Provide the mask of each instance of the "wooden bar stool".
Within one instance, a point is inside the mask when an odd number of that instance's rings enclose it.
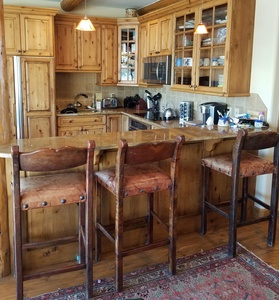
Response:
[[[19,152],[19,146],[12,146],[11,150],[12,158],[12,180],[13,208],[14,252],[14,260],[16,284],[16,292],[18,300],[23,299],[23,281],[36,278],[82,269],[86,268],[86,293],[88,298],[93,297],[93,208],[92,200],[93,194],[93,167],[94,149],[95,145],[93,141],[89,141],[87,147],[83,148],[69,147],[57,148],[59,149],[47,148],[41,149],[31,152]],[[76,204],[78,208],[79,222],[78,235],[37,242],[29,241],[26,231],[22,229],[25,224],[23,214],[27,214],[29,210],[59,206],[61,207],[70,204]],[[75,264],[71,264],[41,271],[34,271],[31,273],[24,272],[23,267],[23,251],[55,245],[65,244],[75,242],[79,242],[79,262]],[[28,177],[23,177],[23,173],[29,171],[33,173]],[[85,172],[80,169],[71,169],[85,165]]]
[[[218,155],[202,159],[203,173],[203,187],[202,200],[201,223],[201,234],[205,234],[207,227],[207,211],[210,209],[220,214],[229,220],[229,238],[228,253],[230,257],[236,256],[237,227],[251,224],[268,220],[269,221],[267,242],[269,246],[273,246],[275,242],[278,202],[278,183],[279,153],[279,134],[275,132],[269,131],[252,132],[248,134],[248,130],[239,129],[234,145],[232,154]],[[223,209],[219,208],[226,203],[221,203],[214,205],[208,202],[207,193],[210,169],[220,172],[231,177],[231,193],[228,213]],[[250,194],[248,191],[248,179],[257,176],[264,174],[272,174],[271,195],[270,204],[266,203]],[[253,218],[247,219],[247,200],[251,200],[268,211],[268,215],[263,217]],[[246,152],[248,151],[265,149],[274,148],[273,161],[270,161],[256,155]],[[242,195],[240,201],[238,198],[241,180],[242,180]],[[240,204],[240,216],[237,212],[239,202]]]
[[[116,160],[116,166],[96,172],[95,176],[97,184],[97,198],[94,206],[95,216],[95,256],[96,260],[100,260],[101,244],[101,232],[115,244],[115,250],[116,268],[115,281],[116,289],[119,293],[123,288],[123,257],[169,244],[169,270],[171,274],[175,274],[176,270],[176,219],[177,193],[176,183],[178,172],[178,166],[182,145],[185,140],[184,136],[178,136],[175,141],[166,141],[155,143],[145,143],[133,146],[128,146],[126,140],[120,140]],[[123,210],[124,198],[134,196],[147,193],[148,197],[148,214],[146,218],[147,228],[147,237],[146,244],[124,249],[123,244],[123,233],[124,229]],[[114,237],[107,226],[102,225],[101,187],[103,187],[113,194],[116,198],[115,203],[115,222]],[[167,224],[153,211],[153,193],[166,190],[170,190],[169,203],[169,223]],[[153,217],[166,228],[169,233],[167,239],[156,242],[153,241]],[[170,160],[170,168],[168,172],[162,170],[157,162],[165,160]]]

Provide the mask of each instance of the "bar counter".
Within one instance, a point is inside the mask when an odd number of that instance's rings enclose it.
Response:
[[[180,128],[173,128],[173,123],[167,123],[165,129],[143,130],[91,135],[81,135],[77,137],[55,137],[14,140],[8,144],[0,146],[0,163],[5,163],[6,169],[6,182],[7,190],[2,192],[7,194],[8,219],[4,212],[0,212],[0,228],[7,228],[7,232],[3,232],[0,252],[2,256],[0,264],[0,277],[6,276],[13,269],[12,212],[12,199],[10,186],[11,178],[11,145],[18,144],[21,151],[29,151],[45,147],[80,146],[84,147],[89,139],[95,140],[96,145],[94,166],[96,171],[114,164],[118,141],[122,138],[126,139],[129,144],[135,144],[145,142],[152,142],[164,140],[172,140],[178,135],[185,135],[186,142],[182,149],[179,172],[177,216],[178,216],[177,229],[178,234],[195,231],[199,232],[200,222],[199,217],[200,213],[201,185],[202,172],[200,162],[202,157],[220,153],[228,153],[232,151],[232,146],[237,133],[237,129],[227,127],[207,126],[192,126]],[[31,210],[28,214],[26,222],[32,225],[32,229],[24,234],[31,240],[39,237],[50,236],[56,237],[75,233],[77,222],[75,207],[54,208]],[[76,245],[70,246],[63,245],[58,247],[49,247],[49,249],[38,249],[26,253],[24,263],[25,269],[31,269],[35,266],[39,265],[43,267],[53,263],[60,262],[56,256],[56,252],[63,251],[65,260],[73,260],[77,255]],[[229,181],[225,178],[214,174],[209,193],[216,199],[228,200]],[[124,213],[124,217],[140,218],[145,214],[146,204],[140,197],[127,203]],[[143,226],[139,224],[138,228],[130,228],[127,234],[126,247],[144,240],[145,232]],[[168,205],[166,200],[167,194],[163,192],[155,196],[155,205],[160,208],[160,214],[163,218],[168,219]],[[106,193],[106,197],[110,203],[103,217],[107,224],[111,224],[114,217],[114,198]],[[208,217],[209,227],[218,226],[224,221],[212,215]],[[103,251],[113,250],[112,244],[104,242]],[[162,236],[161,228],[155,225],[155,236]],[[37,219],[41,221],[36,223]]]

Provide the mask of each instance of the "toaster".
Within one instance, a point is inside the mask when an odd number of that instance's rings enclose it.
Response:
[[[103,109],[108,108],[117,108],[118,106],[118,102],[117,98],[113,97],[107,97],[109,98],[104,98],[102,101],[102,107]]]

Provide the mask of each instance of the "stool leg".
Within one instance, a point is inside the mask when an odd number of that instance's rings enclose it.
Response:
[[[147,237],[146,244],[151,244],[153,241],[153,230],[154,226],[153,221],[153,212],[152,214],[154,207],[154,200],[153,202],[154,197],[153,193],[149,193],[148,196],[148,209],[147,232]]]
[[[82,231],[85,227],[85,203],[79,203],[78,205],[78,209],[79,221],[78,219],[79,225],[78,224],[79,230],[79,263],[84,264],[85,262],[85,247],[83,238],[82,233]]]
[[[237,208],[238,196],[239,182],[238,177],[234,174],[232,174],[231,183],[231,195],[229,213],[229,238],[228,253],[229,257],[235,257],[236,255],[236,249],[237,229]]]
[[[116,291],[120,293],[123,289],[123,197],[117,195],[116,197],[115,228],[115,253],[116,263],[115,261],[116,269],[115,281]]]
[[[14,257],[14,268],[16,283],[16,299],[18,300],[22,300],[23,298],[23,276],[22,255],[22,240],[21,217],[21,213],[20,204],[17,204],[18,207],[14,207],[14,252],[15,250]]]
[[[88,299],[93,298],[93,203],[88,201],[87,201],[85,205],[86,205],[86,210],[85,215],[86,213],[85,224],[85,247],[86,255],[85,259],[86,267],[86,285],[87,297]]]
[[[98,228],[98,223],[100,222],[101,214],[101,186],[96,180],[96,199],[94,207],[94,214],[95,232],[95,261],[99,261],[100,260],[101,246],[101,232]]]
[[[202,185],[202,194],[201,213],[201,227],[200,232],[202,235],[206,233],[207,229],[207,208],[205,203],[206,201],[206,195],[208,190],[209,172],[209,168],[203,166],[203,170]]]
[[[170,192],[170,199],[169,208],[170,206],[169,213],[169,238],[170,242],[169,249],[169,270],[172,275],[176,275],[176,220],[177,194],[176,190],[174,187],[175,183],[173,183],[173,186],[171,191]]]
[[[270,209],[270,215],[271,217],[269,221],[268,232],[268,238],[267,240],[268,246],[273,247],[275,243],[276,235],[277,216],[278,212],[278,177],[277,173],[272,175],[272,188],[271,192]]]
[[[241,215],[240,220],[241,222],[246,221],[247,214],[247,210],[248,188],[248,177],[244,177],[242,183],[242,191],[241,208]]]

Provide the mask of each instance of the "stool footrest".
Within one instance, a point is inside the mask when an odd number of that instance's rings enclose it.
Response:
[[[137,246],[133,248],[127,249],[123,251],[123,257],[131,255],[144,251],[149,250],[160,247],[170,244],[170,241],[168,240],[163,240],[161,241],[155,242],[151,244],[139,246]]]
[[[55,275],[67,272],[71,272],[77,270],[85,269],[86,268],[86,264],[77,264],[75,265],[63,267],[56,269],[47,270],[39,272],[38,272],[35,274],[29,273],[31,274],[24,274],[23,277],[24,280],[29,280],[46,276]]]
[[[226,218],[229,219],[229,214],[224,211],[213,205],[208,202],[205,202],[205,206],[209,208],[214,211],[218,212],[219,213]]]
[[[244,221],[240,221],[242,222],[237,223],[237,227],[240,227],[252,224],[258,223],[272,219],[271,218],[271,217],[269,214],[268,216],[259,218],[257,219],[250,220]]]
[[[78,236],[76,235],[77,236],[72,236],[61,238],[53,239],[48,241],[36,242],[30,243],[26,243],[22,245],[22,249],[33,249],[40,248],[53,245],[58,245],[66,244],[78,241]]]

